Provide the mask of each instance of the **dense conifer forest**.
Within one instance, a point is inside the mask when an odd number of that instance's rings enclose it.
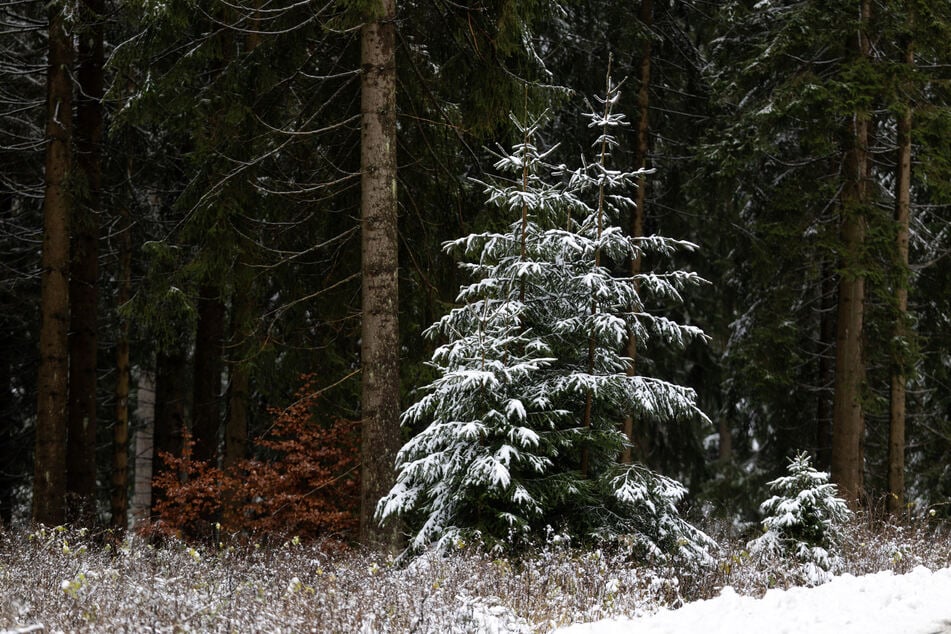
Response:
[[[759,506],[792,463],[808,484],[830,473],[835,518],[859,511],[934,518],[951,516],[951,31],[951,4],[921,0],[402,1],[21,0],[0,5],[0,518],[3,524],[129,529],[214,544],[222,534],[311,538],[407,553],[480,540],[515,550],[565,533],[578,543],[610,541],[637,557],[706,559],[713,540],[694,526],[718,519],[734,527],[761,520]]]

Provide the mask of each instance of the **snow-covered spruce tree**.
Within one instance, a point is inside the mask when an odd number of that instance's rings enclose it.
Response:
[[[842,526],[852,516],[844,500],[837,497],[836,485],[829,483],[829,473],[816,471],[812,466],[810,457],[805,453],[800,453],[792,459],[788,468],[789,475],[778,478],[768,483],[774,494],[759,507],[765,516],[763,523],[764,534],[747,544],[751,554],[768,557],[793,556],[801,562],[807,578],[811,583],[823,583],[841,563],[838,552],[842,536]]]
[[[619,95],[610,81],[603,112],[587,115],[600,134],[596,142],[598,160],[573,171],[546,162],[551,150],[542,153],[533,143],[541,119],[524,124],[512,117],[524,139],[495,164],[511,178],[486,185],[489,202],[518,216],[505,233],[479,233],[447,243],[445,249],[466,259],[460,266],[475,280],[460,289],[457,306],[424,333],[444,340],[431,361],[439,376],[403,415],[404,426],[427,425],[399,451],[397,483],[377,508],[382,521],[401,516],[413,530],[408,552],[418,551],[435,542],[443,546],[472,535],[496,543],[511,538],[541,538],[549,526],[579,539],[606,538],[628,544],[638,554],[651,557],[682,556],[703,560],[714,542],[680,518],[676,506],[686,491],[680,484],[638,465],[619,465],[617,459],[627,439],[617,430],[625,412],[672,421],[701,417],[692,390],[652,377],[626,375],[629,361],[621,352],[630,331],[643,343],[653,338],[678,346],[703,332],[647,311],[644,298],[680,299],[680,290],[701,280],[689,272],[644,273],[636,279],[613,277],[607,266],[646,251],[663,255],[695,245],[657,236],[630,238],[611,222],[630,199],[616,192],[630,186],[637,173],[609,169],[608,160],[616,142],[612,131],[625,122],[611,111]]]

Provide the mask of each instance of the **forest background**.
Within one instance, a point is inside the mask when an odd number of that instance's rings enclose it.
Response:
[[[640,182],[627,230],[634,236],[661,234],[701,245],[676,263],[711,282],[660,313],[702,328],[710,338],[681,350],[637,354],[638,369],[695,388],[708,423],[629,426],[632,459],[686,483],[696,510],[747,518],[793,454],[808,450],[850,502],[951,514],[951,279],[948,254],[951,247],[951,6],[913,0],[706,2],[404,2],[361,0],[329,2],[19,1],[0,6],[0,513],[5,523],[29,518],[49,524],[162,520],[199,534],[210,521],[375,542],[390,540],[371,513],[392,482],[394,453],[413,430],[399,428],[399,412],[430,379],[433,346],[419,334],[449,309],[464,278],[439,246],[448,240],[511,222],[488,204],[478,180],[492,174],[492,148],[519,140],[508,116],[551,112],[537,142],[569,164],[589,148],[591,136],[580,117],[586,97],[602,92],[607,68],[623,85],[619,107],[632,124],[614,159],[618,165],[655,170]],[[616,263],[619,273],[653,264],[649,261]]]

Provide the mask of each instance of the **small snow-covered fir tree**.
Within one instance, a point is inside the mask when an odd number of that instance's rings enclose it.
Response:
[[[842,526],[852,517],[845,501],[838,497],[835,485],[829,482],[829,474],[813,469],[809,455],[802,452],[792,459],[788,468],[789,475],[778,478],[768,484],[775,494],[761,505],[760,510],[765,516],[762,535],[749,543],[748,548],[752,554],[764,556],[792,556],[800,561],[809,581],[815,584],[824,582],[841,562],[838,552],[842,536]]]
[[[381,519],[402,516],[414,530],[408,550],[417,551],[434,542],[448,544],[471,532],[490,540],[503,540],[514,534],[542,535],[547,525],[581,538],[598,537],[623,540],[643,555],[705,557],[712,540],[680,518],[676,508],[685,491],[681,485],[640,466],[616,463],[626,440],[617,427],[626,412],[669,421],[701,417],[692,390],[652,377],[627,375],[630,360],[620,352],[630,332],[642,343],[652,338],[679,345],[703,332],[647,311],[644,297],[680,298],[681,289],[700,281],[695,274],[681,271],[642,274],[636,279],[613,276],[605,264],[623,261],[641,252],[665,254],[695,245],[657,236],[630,238],[611,222],[631,200],[618,192],[632,185],[636,173],[609,169],[608,163],[623,116],[612,112],[618,93],[610,81],[602,112],[587,115],[598,130],[598,160],[573,171],[546,162],[551,150],[543,152],[533,143],[540,119],[524,124],[513,118],[523,141],[499,158],[496,168],[511,175],[509,180],[485,185],[489,202],[518,216],[505,233],[478,233],[445,244],[446,250],[466,258],[461,266],[475,280],[460,289],[457,306],[424,333],[447,341],[434,352],[432,364],[439,375],[402,417],[405,426],[426,426],[399,451],[397,483],[377,508]]]

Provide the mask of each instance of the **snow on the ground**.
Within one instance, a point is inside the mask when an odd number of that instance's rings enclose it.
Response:
[[[886,572],[858,577],[842,575],[819,587],[769,590],[762,599],[738,595],[731,587],[725,587],[717,598],[687,604],[676,610],[665,610],[652,615],[634,619],[614,619],[572,626],[558,630],[558,634],[684,634],[754,634],[951,634],[951,567],[934,572],[922,566],[902,576]]]

